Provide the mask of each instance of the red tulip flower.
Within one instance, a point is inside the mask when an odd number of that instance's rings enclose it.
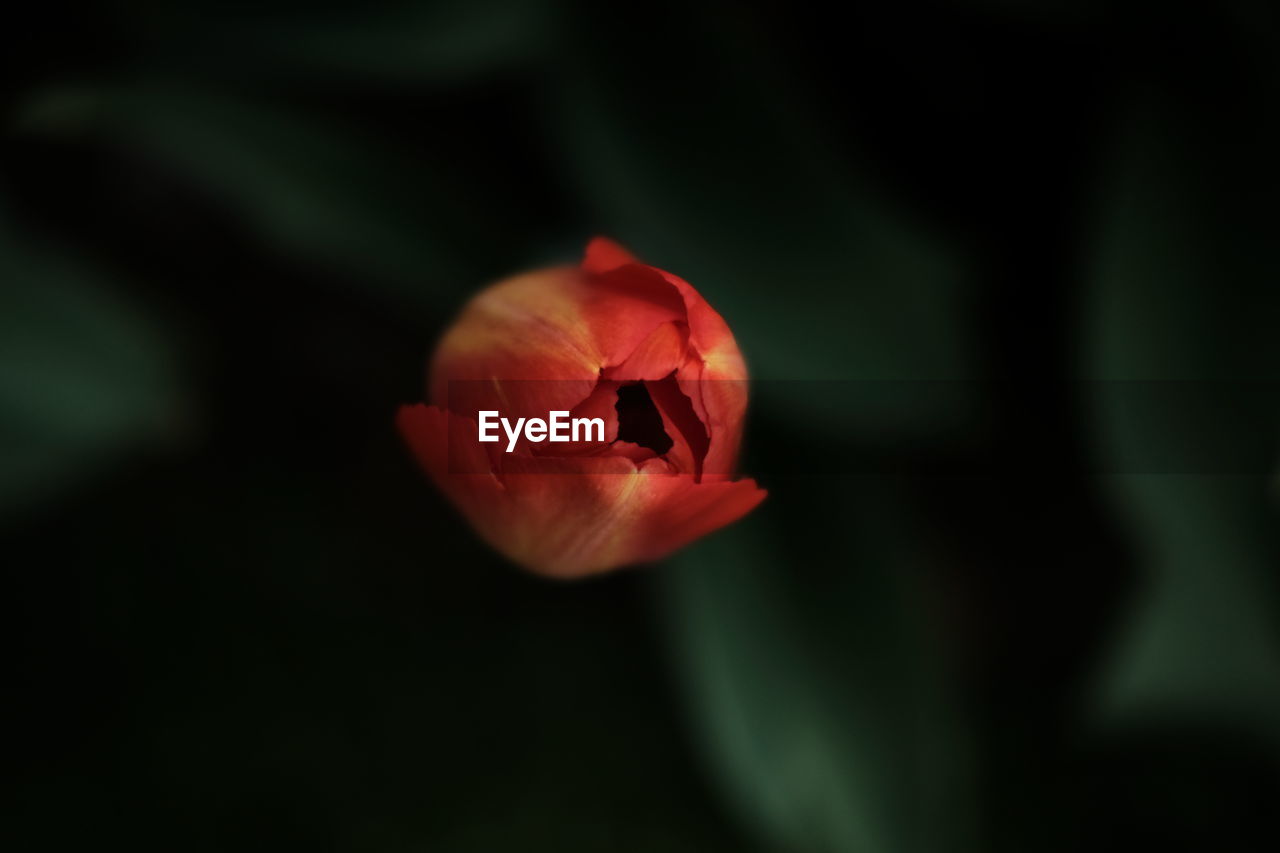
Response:
[[[419,462],[485,540],[522,567],[546,576],[573,578],[654,560],[742,517],[766,496],[753,480],[733,480],[747,402],[747,369],[729,327],[694,288],[680,278],[641,263],[615,243],[598,237],[589,244],[582,266],[541,269],[501,281],[478,294],[444,336],[429,367],[430,403],[402,407],[396,424]],[[555,436],[554,413],[571,417],[575,434]]]

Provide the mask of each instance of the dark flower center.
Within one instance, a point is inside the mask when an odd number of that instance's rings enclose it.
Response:
[[[666,453],[675,443],[665,430],[662,417],[643,382],[624,386],[618,388],[615,409],[618,415],[618,440],[627,441],[652,450],[659,455]]]

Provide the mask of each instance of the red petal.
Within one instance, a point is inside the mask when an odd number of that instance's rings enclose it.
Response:
[[[561,473],[510,473],[503,479],[516,521],[508,533],[515,546],[502,549],[513,559],[540,574],[564,578],[584,576],[658,558],[746,514],[766,496],[752,481],[695,485],[692,476],[666,473],[670,469],[659,459],[650,459],[638,467],[623,457],[593,458],[578,457],[536,461],[561,463]],[[569,473],[577,466],[591,473]]]
[[[624,249],[603,238],[596,238],[588,248],[584,269],[606,271],[609,277],[629,280],[632,288],[645,288],[653,301],[659,299],[660,282],[679,297],[688,333],[689,354],[676,374],[683,393],[693,402],[695,412],[704,425],[709,437],[709,446],[700,461],[700,471],[707,477],[723,479],[733,474],[739,451],[747,401],[747,370],[739,348],[728,325],[692,285],[681,278],[656,268],[638,263]],[[651,353],[643,352],[644,358],[652,358]]]
[[[588,277],[576,269],[559,268],[511,278],[479,293],[440,342],[432,366],[432,402],[471,418],[480,410],[496,410],[509,419],[547,416],[551,410],[570,410],[592,393],[603,369],[622,363],[661,325],[684,319],[683,303],[659,277],[613,274]]]
[[[659,559],[698,539],[739,519],[756,507],[767,495],[767,491],[758,487],[754,480],[747,479],[734,482],[718,482],[687,485],[683,488],[671,490],[654,508],[638,531],[637,541],[645,544],[637,553],[637,557],[644,561]]]
[[[647,380],[660,380],[674,373],[686,360],[688,345],[688,329],[683,323],[668,322],[661,324],[621,363],[607,369],[604,374],[607,378],[621,382],[633,382]]]
[[[685,305],[690,334],[690,342],[699,353],[712,374],[710,378],[742,380],[747,378],[745,363],[728,324],[724,320],[691,285],[682,279],[664,271],[655,270],[679,292]]]
[[[661,381],[646,383],[646,387],[655,406],[662,416],[665,430],[674,443],[671,449],[666,454],[678,472],[695,474],[695,478],[700,478],[708,447],[708,434],[707,429],[694,410],[692,403],[673,378],[669,377]]]
[[[599,342],[606,367],[622,364],[663,323],[685,323],[685,306],[678,294],[661,277],[644,266],[630,265],[590,277],[591,297],[584,305],[583,318]]]
[[[637,259],[628,251],[617,243],[608,238],[597,236],[588,243],[582,264],[582,268],[589,273],[603,273],[627,264],[638,263]]]
[[[481,409],[498,410],[505,417],[545,417],[550,410],[569,410],[591,392],[598,378],[602,358],[582,318],[581,305],[587,285],[573,268],[560,268],[514,277],[484,290],[471,301],[440,342],[432,363],[432,402],[473,419]]]
[[[692,402],[694,410],[707,429],[709,441],[702,468],[703,478],[722,479],[734,474],[740,446],[748,399],[748,382],[744,379],[728,379],[706,378],[715,375],[707,365],[700,363],[691,363],[676,374],[679,387]]]

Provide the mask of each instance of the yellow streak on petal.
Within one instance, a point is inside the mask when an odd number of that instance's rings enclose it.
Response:
[[[467,305],[459,319],[443,337],[438,355],[451,361],[476,354],[486,356],[505,352],[514,357],[534,350],[553,354],[567,363],[580,365],[584,370],[598,371],[604,361],[579,309],[584,284],[575,269],[555,268],[516,276],[498,283],[481,292]]]

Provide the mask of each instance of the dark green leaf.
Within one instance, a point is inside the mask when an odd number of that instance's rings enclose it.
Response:
[[[826,501],[824,496],[806,498],[798,491],[775,495],[751,518],[678,556],[659,576],[672,630],[673,659],[681,675],[706,760],[741,819],[780,849],[874,853],[964,849],[966,844],[967,738],[936,668],[938,650],[930,647],[918,571],[930,557],[901,529],[907,518],[894,499],[893,483],[879,482],[855,499]]]
[[[333,264],[345,273],[408,304],[430,304],[460,282],[473,283],[455,246],[463,222],[471,237],[483,232],[484,213],[469,203],[467,193],[430,171],[428,164],[355,131],[333,126],[279,106],[198,89],[142,84],[109,88],[51,91],[32,99],[21,119],[28,132],[85,132],[168,167],[238,214],[270,244],[307,261]]]
[[[170,351],[151,323],[95,273],[65,261],[56,253],[39,247],[0,220],[0,402],[0,506],[27,504],[93,469],[111,451],[163,435],[175,425],[178,392]]]
[[[1221,388],[1225,399],[1239,379],[1280,379],[1276,330],[1280,317],[1280,276],[1271,221],[1277,183],[1272,154],[1252,145],[1256,129],[1232,126],[1229,113],[1209,133],[1182,122],[1154,101],[1134,110],[1116,161],[1103,212],[1101,244],[1092,298],[1086,372],[1105,381],[1095,413],[1107,467],[1124,472],[1140,471],[1144,451],[1154,445],[1209,450],[1245,443],[1274,448],[1280,438],[1279,399],[1261,407],[1210,407],[1204,393],[1185,393],[1186,406],[1153,414],[1133,405],[1134,379],[1186,384],[1191,389]],[[1280,737],[1280,631],[1273,569],[1280,563],[1274,498],[1263,470],[1248,476],[1210,470],[1199,476],[1130,472],[1108,480],[1118,512],[1132,525],[1141,561],[1141,585],[1098,700],[1105,719],[1115,722],[1172,718],[1251,727]]]

